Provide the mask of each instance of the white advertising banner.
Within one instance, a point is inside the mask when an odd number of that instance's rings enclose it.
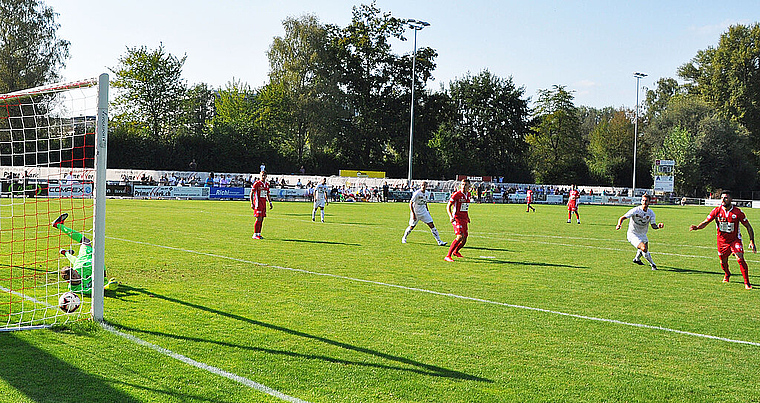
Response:
[[[674,186],[674,174],[675,160],[655,160],[654,175],[654,190],[662,192],[673,192]]]
[[[71,183],[73,184],[57,185],[50,185],[48,188],[48,197],[60,197],[67,198],[65,197],[82,198],[89,198],[93,197],[93,187],[91,183]]]
[[[209,199],[210,188],[206,187],[191,187],[169,186],[148,186],[136,185],[134,188],[134,198],[176,198],[199,199]]]

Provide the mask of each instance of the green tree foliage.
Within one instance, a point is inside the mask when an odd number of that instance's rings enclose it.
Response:
[[[528,133],[528,101],[524,98],[524,88],[515,86],[511,77],[506,79],[497,77],[486,70],[475,76],[469,75],[451,82],[449,92],[453,109],[450,120],[444,123],[436,133],[431,143],[439,152],[439,158],[445,161],[446,171],[452,174],[493,175],[502,175],[515,181],[527,180],[529,174],[525,168],[527,147],[525,139]]]
[[[119,66],[110,70],[116,75],[111,84],[119,90],[112,104],[116,113],[115,119],[116,124],[125,124],[136,128],[157,139],[168,142],[177,132],[181,118],[181,113],[186,91],[186,84],[181,75],[186,56],[178,58],[167,52],[161,43],[157,49],[151,50],[144,46],[131,48],[127,48],[126,54],[119,59]]]
[[[538,98],[533,114],[533,122],[530,133],[525,140],[530,144],[531,163],[535,178],[538,183],[583,183],[587,177],[587,169],[585,161],[587,150],[587,145],[582,136],[581,125],[577,109],[573,103],[573,95],[562,86],[554,85],[551,90],[541,89],[538,93]]]
[[[702,191],[704,187],[700,173],[701,167],[701,160],[697,143],[697,137],[696,133],[692,133],[680,127],[673,127],[665,138],[662,146],[655,150],[654,157],[658,159],[675,160],[675,165],[673,174],[674,178],[674,192],[678,194],[685,195],[695,196]]]
[[[408,144],[409,79],[411,75],[411,57],[407,60],[392,53],[390,38],[403,39],[404,27],[403,21],[379,10],[374,4],[354,7],[351,24],[344,28],[328,26],[328,54],[326,65],[333,66],[329,79],[342,90],[341,98],[333,100],[342,107],[342,112],[337,115],[338,124],[334,126],[333,141],[327,147],[335,154],[337,162],[362,169],[375,168],[389,171],[393,174],[401,174],[401,161],[406,160],[407,151],[403,144]],[[421,89],[434,66],[432,59],[436,55],[434,51],[422,48],[417,52],[417,79]],[[423,102],[424,92],[420,91],[415,101]]]
[[[215,105],[214,92],[205,82],[190,87],[186,93],[186,96],[183,102],[181,115],[182,123],[182,134],[192,136],[197,136],[201,137],[207,135],[209,123],[214,116]]]
[[[644,114],[644,122],[649,122],[657,118],[666,110],[669,100],[674,96],[686,93],[685,88],[679,85],[675,79],[671,78],[660,78],[656,83],[656,88],[647,90],[643,106],[640,115]]]
[[[58,37],[57,33],[59,25],[56,21],[57,13],[40,1],[34,0],[0,0],[0,93],[6,93],[50,83],[60,79],[58,70],[65,65],[65,61],[69,56],[69,42]]]
[[[327,30],[314,15],[306,15],[299,18],[287,18],[283,23],[285,37],[275,37],[267,54],[270,62],[269,84],[272,88],[268,90],[270,104],[281,107],[280,135],[278,143],[282,154],[293,160],[295,165],[302,166],[312,147],[320,145],[314,143],[327,125],[325,118],[334,115],[328,111],[334,107],[329,98],[321,95],[330,92],[328,77],[322,73],[327,41]],[[282,97],[277,101],[270,96]]]
[[[760,150],[760,82],[760,24],[756,23],[750,26],[740,25],[731,26],[721,37],[717,47],[699,51],[692,60],[679,68],[678,75],[687,81],[687,86],[692,92],[700,94],[704,99],[716,108],[722,117],[736,120],[741,123],[749,130],[754,150]]]
[[[634,126],[629,117],[628,111],[618,109],[609,120],[602,121],[594,128],[589,137],[589,145],[588,166],[593,178],[598,179],[597,183],[614,186],[628,186],[632,178]]]

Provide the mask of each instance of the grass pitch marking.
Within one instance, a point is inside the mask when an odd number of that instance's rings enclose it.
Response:
[[[506,303],[442,292],[370,280],[355,278],[328,273],[324,273],[257,262],[216,254],[163,245],[159,245],[145,242],[113,237],[106,237],[109,239],[166,249],[222,259],[259,266],[300,273],[319,276],[390,287],[404,290],[418,292],[470,301],[551,314],[586,320],[609,323],[639,328],[656,330],[690,336],[716,340],[732,343],[756,346],[760,347],[760,343],[727,338],[669,328],[658,326],[626,322],[613,319],[601,318],[569,313],[534,307]]]
[[[308,402],[288,395],[244,377],[228,372],[216,367],[194,360],[190,358],[118,330],[105,322],[101,322],[100,325],[109,332],[133,342],[137,344],[151,349],[162,354],[192,366],[232,380],[259,391],[288,402],[297,403],[308,403]],[[33,297],[13,291],[4,287],[0,286],[0,290],[14,294],[34,303],[55,309],[56,307]],[[39,329],[51,326],[46,326],[22,327],[22,329]]]

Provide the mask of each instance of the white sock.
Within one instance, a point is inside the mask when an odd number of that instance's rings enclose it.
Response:
[[[321,220],[324,221],[324,211],[323,209],[319,210],[321,211]]]
[[[650,253],[649,252],[645,252],[647,253],[644,253],[644,256],[648,262],[649,262],[651,266],[655,266],[655,263],[654,263]]]
[[[403,239],[406,239],[407,237],[413,229],[413,227],[407,227],[403,236]]]
[[[441,241],[437,228],[433,227],[431,230],[432,233],[436,240],[440,243]]]
[[[640,260],[640,258],[643,254],[643,252],[641,250],[637,249],[637,252],[634,260]]]
[[[315,208],[312,212],[312,220],[316,219],[315,218],[316,210]]]

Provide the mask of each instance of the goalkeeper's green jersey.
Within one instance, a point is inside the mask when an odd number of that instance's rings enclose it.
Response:
[[[91,244],[87,243],[82,243],[79,249],[78,255],[66,254],[67,259],[71,262],[73,269],[79,273],[82,278],[81,283],[76,285],[69,283],[69,289],[73,292],[85,295],[90,296],[92,292],[92,273],[93,251]],[[63,224],[58,224],[58,229],[65,233],[73,240],[81,243],[84,237],[80,232],[67,227]]]

